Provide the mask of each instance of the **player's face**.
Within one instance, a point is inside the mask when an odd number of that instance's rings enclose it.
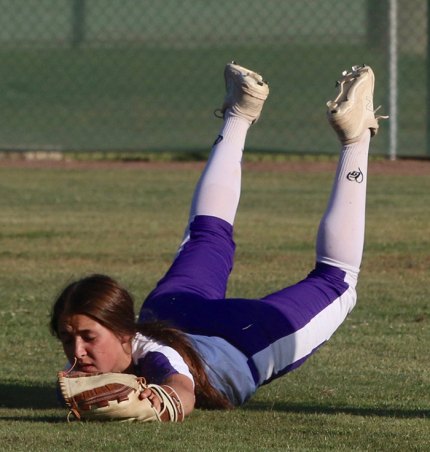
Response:
[[[82,371],[86,373],[97,372],[122,372],[128,369],[132,362],[131,353],[130,336],[122,338],[115,335],[112,331],[86,315],[75,314],[73,315],[61,317],[59,323],[59,337],[62,343],[64,351],[70,363],[73,364],[76,358],[77,361],[74,370]]]

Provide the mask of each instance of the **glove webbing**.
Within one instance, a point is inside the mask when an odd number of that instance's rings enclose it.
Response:
[[[106,384],[105,386],[92,389],[83,392],[75,396],[73,399],[77,408],[85,410],[90,410],[93,406],[100,407],[98,408],[109,406],[109,401],[115,400],[118,402],[127,401],[129,395],[134,389],[121,384],[113,383],[111,384]],[[109,400],[106,399],[106,393],[109,393]]]

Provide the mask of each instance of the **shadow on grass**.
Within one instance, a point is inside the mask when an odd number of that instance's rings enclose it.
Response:
[[[52,385],[28,385],[16,382],[0,382],[0,409],[20,409],[31,410],[29,415],[27,411],[20,415],[12,415],[8,416],[0,415],[0,419],[4,421],[18,421],[37,422],[60,423],[65,423],[66,412],[62,415],[39,415],[34,411],[61,408],[56,396],[56,388]]]
[[[56,390],[54,386],[42,385],[26,385],[19,383],[0,382],[0,408],[14,408],[18,409],[22,408],[41,409],[50,409],[59,407],[59,403],[56,397]]]
[[[0,416],[0,421],[7,421],[30,422],[41,422],[53,424],[67,423],[66,416],[38,416],[34,415],[34,416],[27,415],[15,416]]]
[[[290,413],[315,414],[326,414],[330,415],[343,414],[359,416],[372,416],[402,418],[426,418],[430,417],[430,409],[410,409],[378,407],[368,408],[361,407],[327,406],[303,404],[279,403],[274,403],[259,401],[252,401],[246,405],[241,409],[251,411],[273,411]],[[25,385],[21,383],[0,383],[0,408],[41,410],[61,408],[56,396],[56,390],[54,386],[44,385]],[[1,420],[6,420],[56,423],[65,421],[65,416],[47,415],[38,416],[34,414],[29,416],[24,414],[21,416],[1,416]]]
[[[311,405],[301,404],[277,403],[273,403],[257,401],[252,401],[243,408],[244,410],[255,411],[271,411],[310,414],[329,414],[327,415],[343,414],[359,416],[375,416],[382,417],[405,418],[425,418],[430,417],[430,409],[410,409],[378,407],[364,408],[366,407],[330,406]]]

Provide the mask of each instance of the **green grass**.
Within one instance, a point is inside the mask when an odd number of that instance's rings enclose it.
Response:
[[[324,103],[335,94],[334,83],[342,69],[363,61],[374,68],[378,81],[375,96],[375,105],[383,104],[383,112],[388,113],[388,80],[385,57],[377,48],[347,44],[262,44],[250,46],[235,43],[207,50],[206,46],[182,49],[136,45],[122,47],[0,49],[0,113],[0,149],[38,150],[191,151],[208,149],[221,126],[212,113],[222,102],[224,87],[222,72],[225,63],[234,59],[264,73],[270,82],[271,92],[261,120],[265,127],[255,128],[249,138],[249,148],[267,151],[336,153],[338,149],[333,132],[327,126]],[[401,130],[407,131],[407,140],[400,134],[404,155],[425,154],[425,123],[426,111],[420,86],[425,84],[424,61],[417,56],[404,61],[405,72],[400,89]],[[373,151],[388,156],[388,125],[384,123]],[[402,86],[415,86],[415,92]],[[414,85],[407,78],[414,77]]]
[[[56,373],[65,363],[58,343],[50,336],[47,327],[51,303],[57,292],[71,279],[90,272],[106,272],[121,280],[134,293],[137,306],[167,268],[185,224],[190,196],[199,174],[198,168],[158,164],[144,169],[28,169],[0,169],[0,298],[0,450],[214,450],[428,450],[430,446],[428,417],[430,413],[430,373],[428,358],[430,310],[428,296],[430,261],[428,251],[430,247],[430,177],[370,174],[368,202],[366,248],[359,287],[359,302],[353,313],[328,344],[298,370],[261,389],[248,405],[230,412],[195,411],[182,425],[66,424],[64,410],[57,406],[54,391]],[[332,172],[273,172],[250,169],[244,173],[243,194],[236,232],[238,248],[237,259],[229,290],[231,296],[259,296],[297,280],[306,274],[313,264],[313,241],[331,183]]]

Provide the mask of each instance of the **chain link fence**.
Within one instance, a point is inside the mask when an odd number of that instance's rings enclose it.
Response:
[[[222,74],[225,63],[232,60],[261,72],[270,83],[271,93],[260,123],[249,135],[248,148],[252,150],[303,153],[332,153],[338,150],[337,141],[325,119],[325,103],[335,92],[334,83],[341,70],[362,62],[372,66],[376,74],[375,106],[381,104],[383,113],[398,112],[394,120],[385,123],[373,145],[374,153],[389,155],[394,144],[398,156],[428,156],[428,95],[427,0],[358,0],[351,2],[340,0],[66,0],[0,0],[0,149],[5,151],[22,150],[89,151],[199,151],[208,149],[220,126],[212,112],[222,104],[224,89]],[[393,24],[391,12],[395,4],[397,25]]]

